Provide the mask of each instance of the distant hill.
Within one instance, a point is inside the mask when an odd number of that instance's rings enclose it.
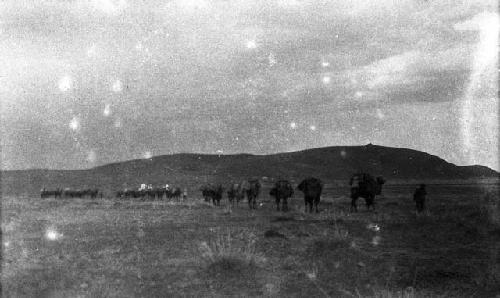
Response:
[[[499,178],[499,173],[485,166],[456,166],[436,156],[410,149],[386,147],[369,144],[365,146],[341,146],[312,149],[302,151],[269,155],[252,155],[248,154],[226,155],[180,154],[157,156],[150,159],[134,160],[105,165],[86,170],[22,170],[1,172],[2,194],[38,194],[41,188],[69,187],[74,188],[96,187],[109,192],[127,187],[134,188],[143,183],[151,183],[158,186],[168,183],[193,189],[206,182],[221,182],[238,181],[252,177],[258,177],[267,182],[277,178],[284,178],[296,181],[308,176],[318,177],[328,183],[345,184],[352,173],[362,171],[385,177],[389,183],[399,181],[422,181],[443,180],[452,181],[475,180],[489,178]]]

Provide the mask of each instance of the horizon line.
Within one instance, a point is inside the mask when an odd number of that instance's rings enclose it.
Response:
[[[398,147],[378,145],[370,142],[370,143],[363,145],[336,145],[321,147],[316,147],[291,151],[285,151],[273,153],[263,154],[248,153],[244,152],[224,154],[225,153],[210,153],[188,152],[181,152],[164,154],[152,156],[149,158],[136,158],[124,160],[112,161],[107,163],[86,168],[66,169],[68,168],[35,168],[37,167],[20,169],[6,169],[0,168],[0,172],[29,171],[87,171],[102,167],[123,163],[137,161],[145,161],[149,160],[151,161],[155,158],[166,156],[187,155],[216,156],[220,157],[223,156],[236,156],[240,155],[257,156],[270,156],[284,154],[297,153],[314,150],[338,147],[367,147],[369,146],[411,150],[437,157],[445,161],[458,167],[485,167],[500,174],[500,172],[488,166],[479,164],[463,165],[458,165],[448,161],[440,156],[416,149],[404,147]]]

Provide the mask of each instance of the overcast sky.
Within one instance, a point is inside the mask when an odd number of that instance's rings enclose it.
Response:
[[[116,161],[182,152],[264,154],[326,146],[375,144],[416,149],[437,155],[458,165],[481,164],[499,170],[498,151],[498,37],[499,27],[497,1],[449,0],[358,0],[213,0],[134,1],[130,0],[49,0],[45,1],[8,0],[0,2],[0,81],[2,169],[42,168],[73,169],[90,167]]]

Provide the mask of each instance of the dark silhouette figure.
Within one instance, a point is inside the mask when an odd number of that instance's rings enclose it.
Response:
[[[210,202],[212,193],[211,190],[213,186],[210,184],[206,184],[208,185],[203,185],[200,189],[201,192],[205,202]]]
[[[317,214],[319,212],[318,207],[320,200],[321,194],[323,189],[323,185],[322,181],[316,178],[311,177],[307,178],[300,183],[297,188],[304,193],[305,208],[306,213],[309,205],[309,212],[312,213],[313,205],[314,203],[315,210]]]
[[[244,200],[245,194],[244,190],[242,187],[242,183],[234,183],[229,186],[227,193],[228,200],[232,207],[237,206],[238,206],[240,201]]]
[[[42,199],[45,198],[49,198],[50,196],[54,196],[54,198],[61,198],[62,196],[63,190],[59,188],[58,188],[55,190],[48,190],[45,188],[44,187],[41,191],[41,195],[40,195]]]
[[[256,209],[257,207],[257,197],[258,197],[260,193],[261,185],[258,179],[251,179],[242,187],[245,191],[248,200],[248,204],[250,209]]]
[[[288,206],[287,202],[289,198],[293,196],[294,191],[292,186],[289,181],[285,180],[280,180],[275,183],[274,187],[270,190],[270,196],[275,197],[275,199],[277,207],[277,211],[280,211],[280,201],[282,202],[282,206],[281,210],[284,212],[288,212]]]
[[[220,206],[220,202],[221,200],[223,195],[224,189],[221,184],[210,184],[203,186],[201,190],[204,197],[206,201],[210,201],[211,198],[213,205],[218,206]]]
[[[367,209],[374,208],[375,198],[376,195],[380,195],[382,190],[382,186],[386,181],[381,177],[374,178],[374,177],[367,173],[357,173],[352,176],[349,183],[351,187],[351,211],[357,212],[357,199],[360,197],[364,197]]]
[[[416,189],[413,195],[413,200],[415,201],[416,205],[416,209],[417,213],[423,213],[421,212],[425,211],[425,202],[427,193],[425,184],[421,184],[419,188]]]

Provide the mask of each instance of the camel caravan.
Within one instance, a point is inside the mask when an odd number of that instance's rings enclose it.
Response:
[[[137,189],[130,189],[120,190],[116,192],[116,197],[124,199],[135,198],[154,200],[171,199],[176,199],[178,200],[183,199],[187,199],[187,189],[182,190],[178,187],[171,187],[168,183],[164,186],[160,187],[153,187],[152,184],[143,184]]]
[[[102,199],[102,193],[99,192],[98,189],[85,189],[81,190],[79,189],[75,190],[68,188],[62,189],[58,188],[54,190],[48,190],[44,187],[41,191],[40,197],[43,199],[52,197],[57,198],[89,198],[94,199],[98,197],[99,195]]]
[[[276,181],[269,191],[269,196],[275,199],[277,211],[288,212],[288,200],[293,197],[295,189],[299,191],[303,193],[305,208],[306,213],[319,212],[318,208],[324,187],[324,183],[319,178],[309,177],[301,181],[295,188],[290,181],[283,179]],[[230,206],[235,208],[246,199],[249,209],[257,209],[257,201],[262,189],[260,179],[251,179],[238,183],[232,183],[226,188],[221,184],[211,183],[203,185],[200,190],[205,202],[210,202],[215,206],[219,206],[225,192]],[[350,209],[352,213],[358,211],[357,202],[358,198],[364,198],[367,210],[374,209],[375,197],[381,194],[385,180],[381,177],[375,177],[367,173],[354,173],[349,180],[351,204]],[[166,199],[187,200],[187,188],[173,187],[168,184],[160,187],[155,187],[151,184],[141,184],[140,188],[115,191],[115,198],[126,199],[138,198],[142,200],[161,200]],[[96,189],[73,190],[68,188],[51,190],[43,188],[40,193],[41,198],[93,198],[101,197],[104,195]],[[425,192],[420,189],[415,194],[418,210],[424,210]]]
[[[374,177],[367,173],[356,173],[351,178],[349,182],[350,187],[351,207],[351,212],[358,212],[357,201],[360,197],[365,199],[367,210],[374,209],[375,196],[380,195],[382,191],[382,186],[386,181],[381,177]],[[227,197],[231,207],[238,206],[240,202],[246,198],[250,209],[256,209],[257,203],[257,199],[260,193],[261,185],[257,178],[239,183],[234,183],[229,186],[227,190]],[[313,208],[316,213],[320,212],[318,208],[324,185],[320,179],[312,177],[308,177],[301,182],[296,188],[303,193],[306,212],[313,213]],[[288,201],[294,194],[294,189],[292,185],[288,180],[281,179],[275,182],[269,193],[271,197],[275,198],[276,206],[276,211],[288,212]],[[213,205],[219,206],[224,192],[224,188],[222,184],[207,184],[199,188],[206,203],[212,201]]]
[[[115,198],[126,199],[133,198],[148,199],[152,200],[156,199],[160,200],[164,198],[169,199],[176,199],[187,198],[187,189],[182,190],[178,187],[171,187],[167,184],[162,187],[154,187],[150,184],[142,184],[138,189],[128,189],[120,190],[115,193]],[[82,189],[84,190],[67,188],[64,189],[58,188],[54,190],[48,190],[44,187],[40,193],[40,197],[44,199],[53,197],[57,199],[68,198],[89,198],[94,199],[99,198],[103,198],[103,193],[96,189]]]

